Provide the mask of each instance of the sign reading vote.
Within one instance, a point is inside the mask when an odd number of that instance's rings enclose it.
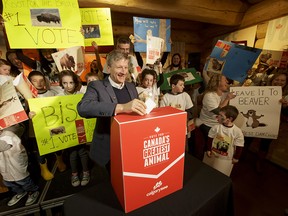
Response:
[[[37,114],[32,118],[34,130],[37,142],[40,155],[46,154],[74,146],[92,141],[93,133],[96,123],[96,119],[84,119],[79,116],[76,108],[78,103],[81,99],[83,95],[79,94],[77,95],[70,95],[50,97],[29,99],[28,101],[30,110]]]
[[[81,17],[77,0],[56,1],[48,0],[39,1],[37,0],[22,1],[8,0],[3,1],[3,17],[5,20],[5,28],[7,33],[9,44],[11,48],[65,48],[75,46],[83,46],[84,44],[83,36],[80,31],[81,27]]]
[[[113,36],[112,24],[110,8],[80,8],[81,18],[85,41],[85,46],[91,46],[91,43],[94,41],[99,45],[105,46],[114,45]]]

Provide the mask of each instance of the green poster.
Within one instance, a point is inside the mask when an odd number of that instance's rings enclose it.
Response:
[[[83,95],[81,93],[76,95],[47,97],[43,98],[34,98],[28,100],[30,111],[35,113],[35,116],[32,118],[33,126],[37,142],[40,155],[44,155],[53,152],[64,149],[81,144],[87,143],[92,141],[96,120],[95,118],[89,119],[81,118],[78,113],[76,108],[78,103],[81,99]]]
[[[194,68],[189,68],[187,69],[179,70],[170,72],[168,73],[164,73],[164,81],[162,85],[160,87],[161,90],[169,90],[171,89],[170,82],[169,82],[172,75],[175,74],[181,74],[185,79],[185,85],[188,85],[197,83],[202,82],[202,78],[201,77],[196,71]]]

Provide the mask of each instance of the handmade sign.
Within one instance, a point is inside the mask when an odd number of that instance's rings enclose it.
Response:
[[[231,79],[237,81],[241,83],[244,81],[247,76],[247,72],[251,68],[258,57],[261,51],[261,49],[254,48],[241,45],[225,41],[218,40],[215,46],[210,55],[210,59],[206,62],[205,66],[205,70],[211,72],[222,74]]]
[[[169,19],[157,19],[147,18],[137,17],[133,17],[134,29],[134,39],[131,41],[134,42],[134,47],[135,51],[140,52],[146,52],[147,36],[152,36],[162,38],[164,41],[163,51],[171,52],[171,40],[170,42],[171,35],[171,20]]]
[[[94,40],[98,45],[102,46],[105,46],[114,45],[112,24],[110,8],[80,8],[81,18],[84,37],[85,46],[91,46],[91,44]]]
[[[277,139],[278,134],[279,130],[280,118],[281,104],[279,101],[282,97],[282,90],[280,86],[252,86],[250,87],[231,87],[230,90],[231,92],[235,92],[236,96],[234,99],[230,100],[230,105],[234,105],[238,108],[239,112],[238,118],[236,119],[236,123],[242,130],[244,135],[248,137],[256,137],[273,139]]]
[[[164,78],[164,82],[163,83],[160,87],[161,90],[170,90],[171,88],[170,83],[170,79],[173,74],[181,74],[185,79],[185,85],[188,85],[196,83],[202,82],[202,80],[201,76],[197,73],[195,68],[191,68],[187,69],[179,70],[163,74]]]
[[[52,56],[57,67],[60,72],[63,70],[70,70],[74,72],[78,75],[80,76],[84,70],[84,50],[83,48],[78,46],[79,47],[73,47],[62,50],[58,52],[52,53]]]
[[[16,2],[13,0],[6,0],[2,2],[3,4],[3,13],[2,15],[5,20],[5,27],[10,47],[11,48],[19,49],[24,48],[65,48],[75,46],[83,46],[84,44],[83,36],[80,31],[81,27],[81,20],[79,8],[77,0],[57,1],[38,1],[34,0],[30,1]]]
[[[59,96],[40,98],[29,99],[28,101],[30,110],[37,114],[32,118],[33,126],[37,142],[40,155],[44,155],[49,153],[68,148],[74,146],[92,141],[93,133],[96,123],[96,119],[84,119],[79,116],[76,108],[78,103],[81,99],[83,95],[82,94],[72,95]]]
[[[0,85],[0,129],[3,129],[11,126],[28,119],[28,117],[19,99],[14,86],[12,80],[8,80],[2,85]]]

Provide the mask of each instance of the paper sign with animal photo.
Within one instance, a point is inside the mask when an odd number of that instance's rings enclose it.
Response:
[[[2,85],[0,85],[0,129],[3,129],[11,126],[28,119],[28,117],[19,99],[14,86],[13,85],[12,80],[8,80]]]
[[[247,73],[251,68],[258,57],[261,51],[261,49],[254,48],[241,45],[226,41],[218,40],[215,46],[210,55],[210,60],[206,62],[204,67],[206,71],[212,70],[212,72],[222,73],[227,77],[238,82],[242,83],[245,79],[247,77]]]
[[[82,47],[78,46],[77,47],[73,47],[62,50],[58,52],[52,53],[52,56],[55,62],[57,67],[60,72],[63,70],[70,70],[74,72],[78,75],[80,76],[84,70],[84,51]]]
[[[262,138],[277,139],[279,130],[280,120],[281,103],[279,101],[282,97],[282,90],[280,86],[251,86],[249,87],[231,87],[230,90],[231,92],[235,92],[236,96],[234,99],[230,100],[230,105],[236,106],[239,111],[239,114],[235,122],[236,125],[242,129],[244,136],[251,137],[257,137]]]
[[[77,94],[75,95],[56,96],[52,97],[38,98],[29,99],[28,101],[30,110],[32,110],[37,114],[33,117],[32,121],[40,155],[44,155],[53,152],[68,148],[74,146],[92,141],[93,134],[95,126],[96,120],[95,118],[87,119],[81,118],[78,114],[76,106],[83,96],[82,94]]]
[[[185,85],[190,85],[196,83],[202,82],[202,78],[201,77],[197,72],[195,68],[189,68],[187,69],[180,70],[169,72],[170,73],[165,73],[163,74],[164,78],[164,82],[163,83],[160,87],[161,90],[170,90],[171,88],[170,83],[170,79],[173,74],[178,74],[182,75],[185,79]]]
[[[114,45],[113,34],[111,15],[111,13],[110,8],[80,8],[82,27],[84,36],[85,46],[91,46],[92,41],[96,41],[96,43],[100,46],[107,46]]]
[[[13,84],[16,88],[26,100],[37,97],[38,93],[37,89],[33,86],[33,85],[24,74],[22,71],[13,81]]]
[[[13,1],[2,1],[3,5],[3,11],[2,15],[5,20],[5,28],[10,47],[14,49],[33,48],[39,49],[40,48],[65,48],[73,46],[83,46],[84,44],[83,36],[80,31],[81,25],[81,19],[78,2],[77,0],[67,0],[65,1],[27,1],[22,3]]]

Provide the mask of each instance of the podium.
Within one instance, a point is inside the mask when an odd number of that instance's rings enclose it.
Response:
[[[135,114],[121,114],[114,117],[111,126],[111,182],[114,190],[123,208],[126,213],[148,204],[183,188],[184,160],[187,115],[185,111],[181,111],[171,107],[162,107],[154,109],[151,113],[144,116],[140,116]]]

